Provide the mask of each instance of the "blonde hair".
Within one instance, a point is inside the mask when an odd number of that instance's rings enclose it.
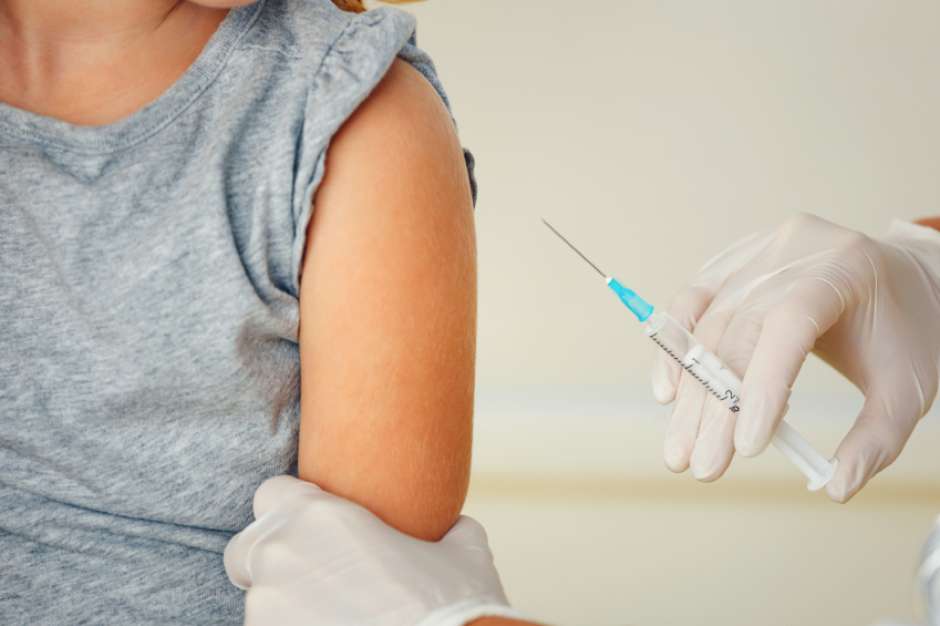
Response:
[[[362,12],[366,10],[362,0],[332,0],[340,9],[355,12]],[[397,4],[416,1],[418,0],[383,0],[384,3]]]

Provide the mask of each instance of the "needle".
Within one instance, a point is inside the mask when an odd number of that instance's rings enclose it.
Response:
[[[562,235],[543,217],[541,219],[544,224],[556,235],[563,241],[576,253],[602,276],[606,279],[607,275],[601,270],[568,240]]]

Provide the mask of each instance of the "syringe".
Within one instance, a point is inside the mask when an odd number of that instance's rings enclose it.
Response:
[[[722,363],[720,359],[695,340],[691,334],[673,318],[664,312],[655,312],[654,307],[633,291],[602,271],[543,218],[543,223],[604,278],[607,285],[644,326],[645,333],[690,375],[735,413],[740,410],[739,401],[740,379]],[[829,482],[835,472],[836,460],[829,461],[812,447],[802,436],[785,421],[781,420],[772,441],[775,447],[801,471],[809,481],[807,487],[811,491],[816,491]]]

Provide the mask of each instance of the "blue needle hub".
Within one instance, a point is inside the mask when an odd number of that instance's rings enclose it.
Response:
[[[624,286],[612,277],[606,277],[606,282],[610,289],[614,291],[623,303],[636,317],[640,322],[644,322],[651,316],[655,307],[646,301],[632,290]]]

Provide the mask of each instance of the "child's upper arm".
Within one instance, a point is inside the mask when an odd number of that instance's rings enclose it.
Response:
[[[465,161],[448,111],[433,88],[409,64],[396,60],[384,79],[335,136],[327,153],[326,174],[314,197],[314,213],[307,232],[300,288],[301,414],[298,477],[362,504],[396,528],[423,539],[438,540],[457,519],[465,497],[469,478],[474,379],[476,308],[476,266],[472,202]]]

